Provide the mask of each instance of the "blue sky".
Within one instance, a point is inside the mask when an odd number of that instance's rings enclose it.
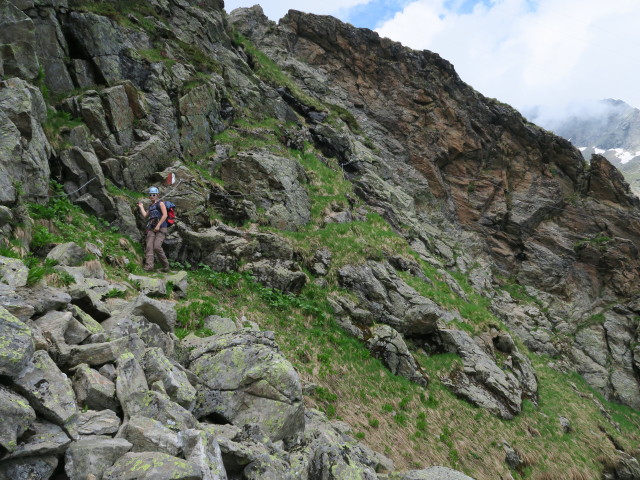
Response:
[[[322,2],[301,0],[258,0],[268,17],[277,22],[290,8],[319,14],[332,15],[357,27],[366,27],[414,49],[426,49],[436,52],[452,63],[462,79],[481,93],[512,105],[524,112],[539,106],[542,114],[550,117],[570,109],[580,109],[590,102],[604,98],[620,99],[640,109],[640,2],[636,0],[327,0]],[[225,7],[228,12],[237,7],[254,5],[257,0],[225,0]]]

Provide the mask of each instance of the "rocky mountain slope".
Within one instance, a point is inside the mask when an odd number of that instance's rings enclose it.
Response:
[[[276,25],[257,7],[226,13],[221,1],[0,0],[0,410],[6,420],[0,430],[0,477],[47,479],[350,479],[639,478],[640,409],[638,303],[640,212],[638,202],[619,172],[601,155],[588,164],[570,143],[528,122],[510,107],[482,96],[459,78],[450,63],[430,51],[417,52],[334,19],[292,11]],[[177,272],[168,277],[141,275],[140,220],[134,204],[151,183],[178,206],[179,221],[164,247]]]
[[[640,110],[634,108],[622,101],[609,99],[583,109],[581,115],[571,115],[566,118],[553,120],[545,123],[545,127],[568,139],[581,150],[585,159],[589,160],[594,153],[605,157],[622,172],[635,195],[638,196],[640,189],[637,172],[640,161]]]

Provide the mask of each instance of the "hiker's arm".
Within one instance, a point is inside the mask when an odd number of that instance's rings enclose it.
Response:
[[[143,204],[141,200],[138,201],[138,206],[143,218],[146,218],[148,214],[148,213],[145,209]]]
[[[162,215],[155,228],[154,227],[154,231],[158,232],[161,226],[165,221],[167,218],[167,211],[164,202],[160,202],[160,208]]]

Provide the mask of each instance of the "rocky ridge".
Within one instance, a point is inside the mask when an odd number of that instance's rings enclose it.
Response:
[[[337,321],[395,373],[425,388],[431,380],[412,353],[453,353],[462,363],[439,380],[459,396],[501,418],[512,419],[539,400],[536,373],[523,348],[552,356],[557,368],[576,370],[610,399],[640,407],[637,354],[638,202],[614,168],[602,157],[593,157],[589,169],[569,143],[527,122],[512,109],[480,95],[459,79],[452,66],[433,52],[418,52],[329,18],[291,12],[276,26],[257,7],[234,12],[229,19],[218,1],[191,2],[158,0],[147,3],[1,0],[2,13],[0,179],[0,226],[5,239],[32,237],[38,232],[22,209],[24,200],[46,202],[50,178],[58,181],[75,204],[133,238],[139,238],[139,225],[127,196],[175,172],[179,182],[163,191],[178,206],[182,219],[166,248],[172,260],[222,272],[246,271],[269,288],[294,294],[302,292],[312,272],[318,282],[334,282],[342,291],[330,298]],[[27,290],[28,269],[18,258],[0,257],[2,404],[10,421],[3,427],[1,467],[5,476],[134,478],[140,465],[148,465],[144,478],[466,478],[441,466],[399,474],[388,459],[355,441],[344,424],[328,421],[321,413],[305,409],[300,376],[279,351],[272,333],[228,319],[210,320],[228,331],[205,338],[175,338],[176,316],[172,303],[147,297],[166,294],[166,283],[140,276],[119,287],[107,281],[100,267],[83,265],[89,246],[67,245],[35,253],[52,259],[76,282],[65,289],[41,286]],[[321,224],[351,224],[377,212],[410,245],[415,257],[388,254],[333,266],[335,251],[318,249],[310,259],[279,232],[302,231],[312,220],[314,176],[279,148],[264,148],[276,130],[279,144],[302,151],[312,144],[328,164],[333,157],[356,195],[326,209]],[[456,308],[448,308],[415,290],[408,276],[429,284],[423,265],[432,266],[457,302],[480,294],[517,340],[497,323],[476,332]],[[501,275],[525,285],[533,304],[519,301],[502,289]],[[108,292],[136,285],[141,295],[126,302],[106,302]],[[239,120],[257,113],[261,119],[277,119],[278,127],[245,128]],[[287,74],[288,81],[257,75],[267,60]],[[638,467],[630,455],[612,466],[612,479]],[[268,55],[262,59],[237,37],[238,31]],[[473,289],[468,292],[447,270],[465,274]],[[234,152],[240,137],[257,145]],[[240,135],[225,142],[219,134],[231,131]]]

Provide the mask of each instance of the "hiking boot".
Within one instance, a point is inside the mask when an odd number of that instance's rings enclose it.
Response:
[[[143,270],[147,272],[150,272],[154,270],[153,267],[150,267],[147,266],[143,267]]]
[[[162,272],[167,273],[165,272],[170,272],[171,270],[169,266],[165,266],[167,267],[163,267],[159,270]]]

